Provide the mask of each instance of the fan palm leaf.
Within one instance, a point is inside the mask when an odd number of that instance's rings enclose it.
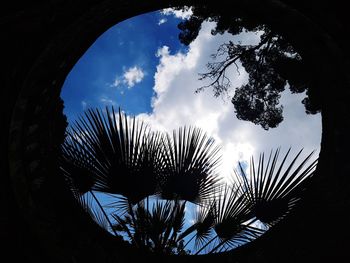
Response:
[[[99,226],[107,231],[111,230],[111,231],[115,232],[112,228],[112,224],[111,223],[107,217],[105,212],[98,202],[98,201],[94,195],[90,192],[80,196],[78,200],[81,206],[91,217]]]
[[[206,241],[207,243],[209,239],[212,235],[213,229],[213,227],[215,223],[215,216],[214,212],[215,206],[215,202],[212,202],[208,205],[204,205],[199,207],[197,214],[196,212],[196,217],[194,225],[196,226],[195,243],[195,248],[198,249],[199,247],[203,246]]]
[[[115,214],[112,215],[116,222],[113,226],[113,228],[114,230],[119,232],[126,233],[127,236],[130,241],[135,247],[139,248],[139,244],[134,238],[134,234],[132,233],[132,229],[131,224],[132,226],[131,218],[128,216],[127,216],[123,218]]]
[[[161,195],[165,199],[180,199],[198,203],[212,196],[213,190],[219,181],[215,171],[220,158],[218,155],[219,148],[214,145],[214,140],[210,138],[199,129],[183,127],[173,132],[172,136],[168,135],[164,138],[165,169],[163,173]]]
[[[185,213],[186,201],[180,201],[176,200],[173,209],[171,216],[171,222],[170,224],[171,228],[169,228],[165,236],[165,240],[169,239],[168,240],[168,241],[174,243],[177,239],[178,235],[182,230],[184,226],[185,220]],[[169,237],[170,233],[171,231],[172,233],[171,237]]]
[[[129,118],[119,110],[118,117],[113,108],[107,109],[105,114],[100,110],[95,110],[89,109],[73,126],[65,143],[64,149],[68,149],[73,163],[88,163],[88,169],[84,166],[77,166],[76,174],[87,174],[87,170],[92,172],[89,178],[93,178],[93,183],[89,182],[88,186],[93,190],[115,194],[120,194],[125,196],[134,204],[146,197],[159,191],[158,183],[163,169],[163,165],[161,149],[161,143],[162,139],[160,134],[151,132],[144,123]],[[74,142],[73,147],[71,142]]]
[[[198,250],[196,254],[198,254],[205,249],[211,253],[224,247],[235,247],[242,243],[250,241],[256,237],[257,229],[251,227],[249,221],[251,212],[249,204],[247,204],[245,193],[242,194],[242,186],[231,187],[226,184],[222,189],[220,195],[215,198],[213,209],[212,208],[214,222],[210,222],[205,229],[207,232],[213,229],[216,235],[209,240],[209,233],[205,238],[205,244]]]
[[[78,195],[82,195],[87,192],[91,190],[95,182],[96,174],[95,176],[96,171],[95,167],[97,167],[94,157],[91,153],[79,140],[76,136],[73,136],[71,131],[67,131],[68,136],[66,138],[61,148],[60,165],[63,174],[66,178],[71,190]]]
[[[294,170],[293,169],[303,149],[299,151],[286,168],[285,167],[286,161],[291,149],[289,149],[278,166],[277,165],[280,149],[277,149],[274,154],[270,153],[266,166],[265,161],[264,154],[260,155],[257,166],[252,156],[250,164],[250,173],[248,177],[241,164],[239,164],[239,171],[234,172],[238,181],[243,181],[244,186],[247,193],[249,202],[253,208],[253,212],[257,219],[266,224],[271,225],[277,222],[287,214],[296,204],[301,197],[305,181],[313,176],[317,163],[317,159],[313,161],[304,169],[307,162],[311,159],[313,152],[306,156]]]
[[[221,195],[216,199],[215,206],[215,224],[214,229],[217,235],[220,239],[224,239],[228,240],[232,238],[247,227],[243,224],[250,219],[251,209],[250,205],[246,201],[246,195],[242,194],[241,185],[235,187],[231,187],[227,186],[223,187]]]
[[[235,235],[228,239],[225,238],[220,240],[217,245],[212,248],[209,253],[220,252],[230,250],[244,244],[248,243],[262,235],[265,231],[265,230],[248,225],[243,225],[243,226],[240,231]]]
[[[204,202],[197,207],[195,207],[195,218],[193,223],[185,230],[180,234],[178,236],[176,241],[178,242],[188,236],[194,233],[194,234],[187,243],[184,247],[195,238],[195,248],[197,249],[205,242],[210,238],[215,221],[215,217],[213,209],[215,209],[214,202],[215,204],[215,200],[210,201]],[[214,193],[213,196],[214,198]]]
[[[107,197],[108,196],[110,201],[106,204],[105,203],[106,208],[113,209],[113,214],[117,214],[120,216],[122,216],[130,211],[130,204],[128,198],[122,195],[118,194],[113,194],[107,193]]]
[[[154,251],[158,252],[162,252],[164,247],[164,235],[167,230],[170,226],[171,220],[171,213],[173,209],[173,201],[167,200],[166,202],[158,201],[153,205],[152,212],[151,210],[149,221],[150,219],[150,228],[148,232],[149,238],[153,241],[154,245]]]
[[[185,202],[168,200],[167,201],[159,200],[155,201],[150,212],[145,206],[145,201],[143,200],[135,205],[131,206],[131,209],[126,214],[122,216],[115,214],[113,216],[117,223],[113,226],[117,231],[125,233],[130,241],[138,247],[143,247],[151,251],[161,253],[172,254],[176,246],[177,238],[183,227],[185,219]]]

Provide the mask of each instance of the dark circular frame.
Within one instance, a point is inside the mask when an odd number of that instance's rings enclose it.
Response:
[[[57,104],[65,78],[76,62],[96,39],[110,27],[128,18],[144,13],[174,6],[201,4],[220,4],[225,5],[225,1],[186,1],[178,0],[156,1],[114,1],[108,0],[96,5],[58,35],[45,50],[31,69],[25,81],[13,112],[10,129],[9,152],[10,172],[17,201],[27,220],[35,232],[44,242],[51,255],[58,261],[72,262],[94,257],[108,261],[114,258],[126,258],[135,253],[122,243],[114,241],[100,230],[95,230],[89,219],[82,216],[74,219],[73,205],[68,205],[71,196],[64,191],[60,181],[51,174],[56,173],[50,165],[55,158],[55,141],[51,139],[55,133],[55,126],[47,116],[51,114],[63,114],[60,110],[52,106]],[[316,180],[311,187],[311,191],[304,203],[302,212],[313,210],[316,216],[326,209],[335,213],[345,204],[349,204],[349,198],[346,187],[348,183],[344,177],[349,170],[349,165],[342,162],[348,143],[346,137],[346,122],[335,116],[342,112],[350,112],[345,99],[349,93],[349,79],[344,70],[343,51],[329,34],[315,21],[299,11],[278,0],[266,0],[262,1],[250,0],[243,1],[233,0],[229,4],[241,9],[248,14],[259,19],[287,38],[300,54],[312,62],[314,75],[323,76],[316,91],[321,98],[322,114],[322,141]],[[214,255],[228,261],[235,257],[244,262],[269,258],[269,247],[279,248],[288,243],[288,238],[293,236],[293,231],[305,230],[311,222],[302,222],[301,217],[308,217],[303,214],[287,220],[282,224],[264,234],[263,238],[221,255]],[[189,262],[212,260],[213,255],[186,257]],[[48,196],[56,196],[56,203],[49,203],[42,200]],[[87,223],[83,226],[91,226],[85,232],[79,227],[80,219]],[[51,205],[64,201],[66,205],[58,209]],[[68,212],[62,221],[62,211]],[[285,237],[280,242],[281,230]],[[329,86],[334,91],[329,93]],[[266,252],[260,247],[267,247]],[[292,224],[299,226],[298,230]]]

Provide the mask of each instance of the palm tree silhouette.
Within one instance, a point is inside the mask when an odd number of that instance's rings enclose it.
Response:
[[[223,183],[216,171],[220,161],[219,150],[214,141],[199,129],[191,127],[183,127],[173,131],[172,135],[154,132],[142,122],[123,114],[120,109],[117,114],[113,108],[104,111],[88,109],[67,131],[67,135],[62,147],[60,166],[68,185],[79,202],[92,216],[99,225],[117,236],[121,236],[135,247],[157,253],[172,254],[194,254],[219,252],[228,250],[257,238],[291,211],[300,199],[304,188],[304,182],[313,175],[316,165],[317,159],[302,170],[311,157],[312,153],[305,158],[297,168],[291,171],[300,154],[301,150],[284,171],[283,169],[290,149],[277,169],[279,148],[272,157],[272,151],[265,166],[264,155],[260,156],[258,164],[251,159],[249,174],[239,165],[239,169],[235,170],[233,184]],[[102,205],[94,192],[102,192],[110,195],[114,200],[108,206]],[[189,203],[193,203],[195,217],[186,229],[186,208]],[[115,209],[111,214],[107,207]],[[264,224],[262,229],[257,223]]]
[[[168,200],[164,203],[159,200],[153,204],[153,208],[150,210],[146,209],[144,201],[139,203],[125,216],[123,218],[117,215],[113,215],[116,221],[114,228],[118,231],[126,233],[132,244],[139,248],[144,248],[157,253],[173,254],[178,252],[179,244],[182,242],[177,238],[183,227],[185,219],[185,201],[178,201]]]

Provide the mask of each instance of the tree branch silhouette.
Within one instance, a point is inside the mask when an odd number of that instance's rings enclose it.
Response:
[[[207,64],[207,72],[199,73],[199,80],[210,80],[209,84],[195,90],[196,94],[210,87],[212,88],[214,97],[226,94],[231,85],[231,77],[227,71],[234,65],[238,71],[240,62],[248,75],[248,83],[236,88],[231,101],[234,106],[236,115],[238,119],[249,121],[260,126],[266,130],[277,127],[283,120],[283,105],[280,105],[280,94],[288,87],[292,93],[299,93],[306,92],[306,97],[302,100],[307,114],[314,114],[321,111],[319,99],[310,89],[317,84],[317,80],[313,79],[310,69],[307,64],[285,38],[273,31],[266,25],[256,20],[252,17],[247,17],[243,14],[232,10],[224,10],[217,6],[203,6],[192,6],[192,16],[178,25],[180,30],[179,39],[183,44],[188,45],[196,39],[204,21],[216,22],[216,26],[212,31],[212,35],[228,33],[236,36],[243,32],[262,33],[259,43],[255,45],[245,45],[239,42],[235,44],[231,41],[220,45],[216,53],[211,56],[213,60]],[[220,61],[215,61],[221,58],[224,58]]]

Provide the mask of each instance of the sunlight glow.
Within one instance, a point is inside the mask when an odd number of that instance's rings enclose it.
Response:
[[[223,146],[222,151],[222,163],[220,167],[221,168],[219,174],[223,177],[226,182],[231,182],[232,180],[233,169],[237,168],[238,162],[245,162],[249,163],[249,161],[251,157],[254,153],[254,147],[248,142],[244,143],[239,143],[235,144],[233,143],[229,143]]]

